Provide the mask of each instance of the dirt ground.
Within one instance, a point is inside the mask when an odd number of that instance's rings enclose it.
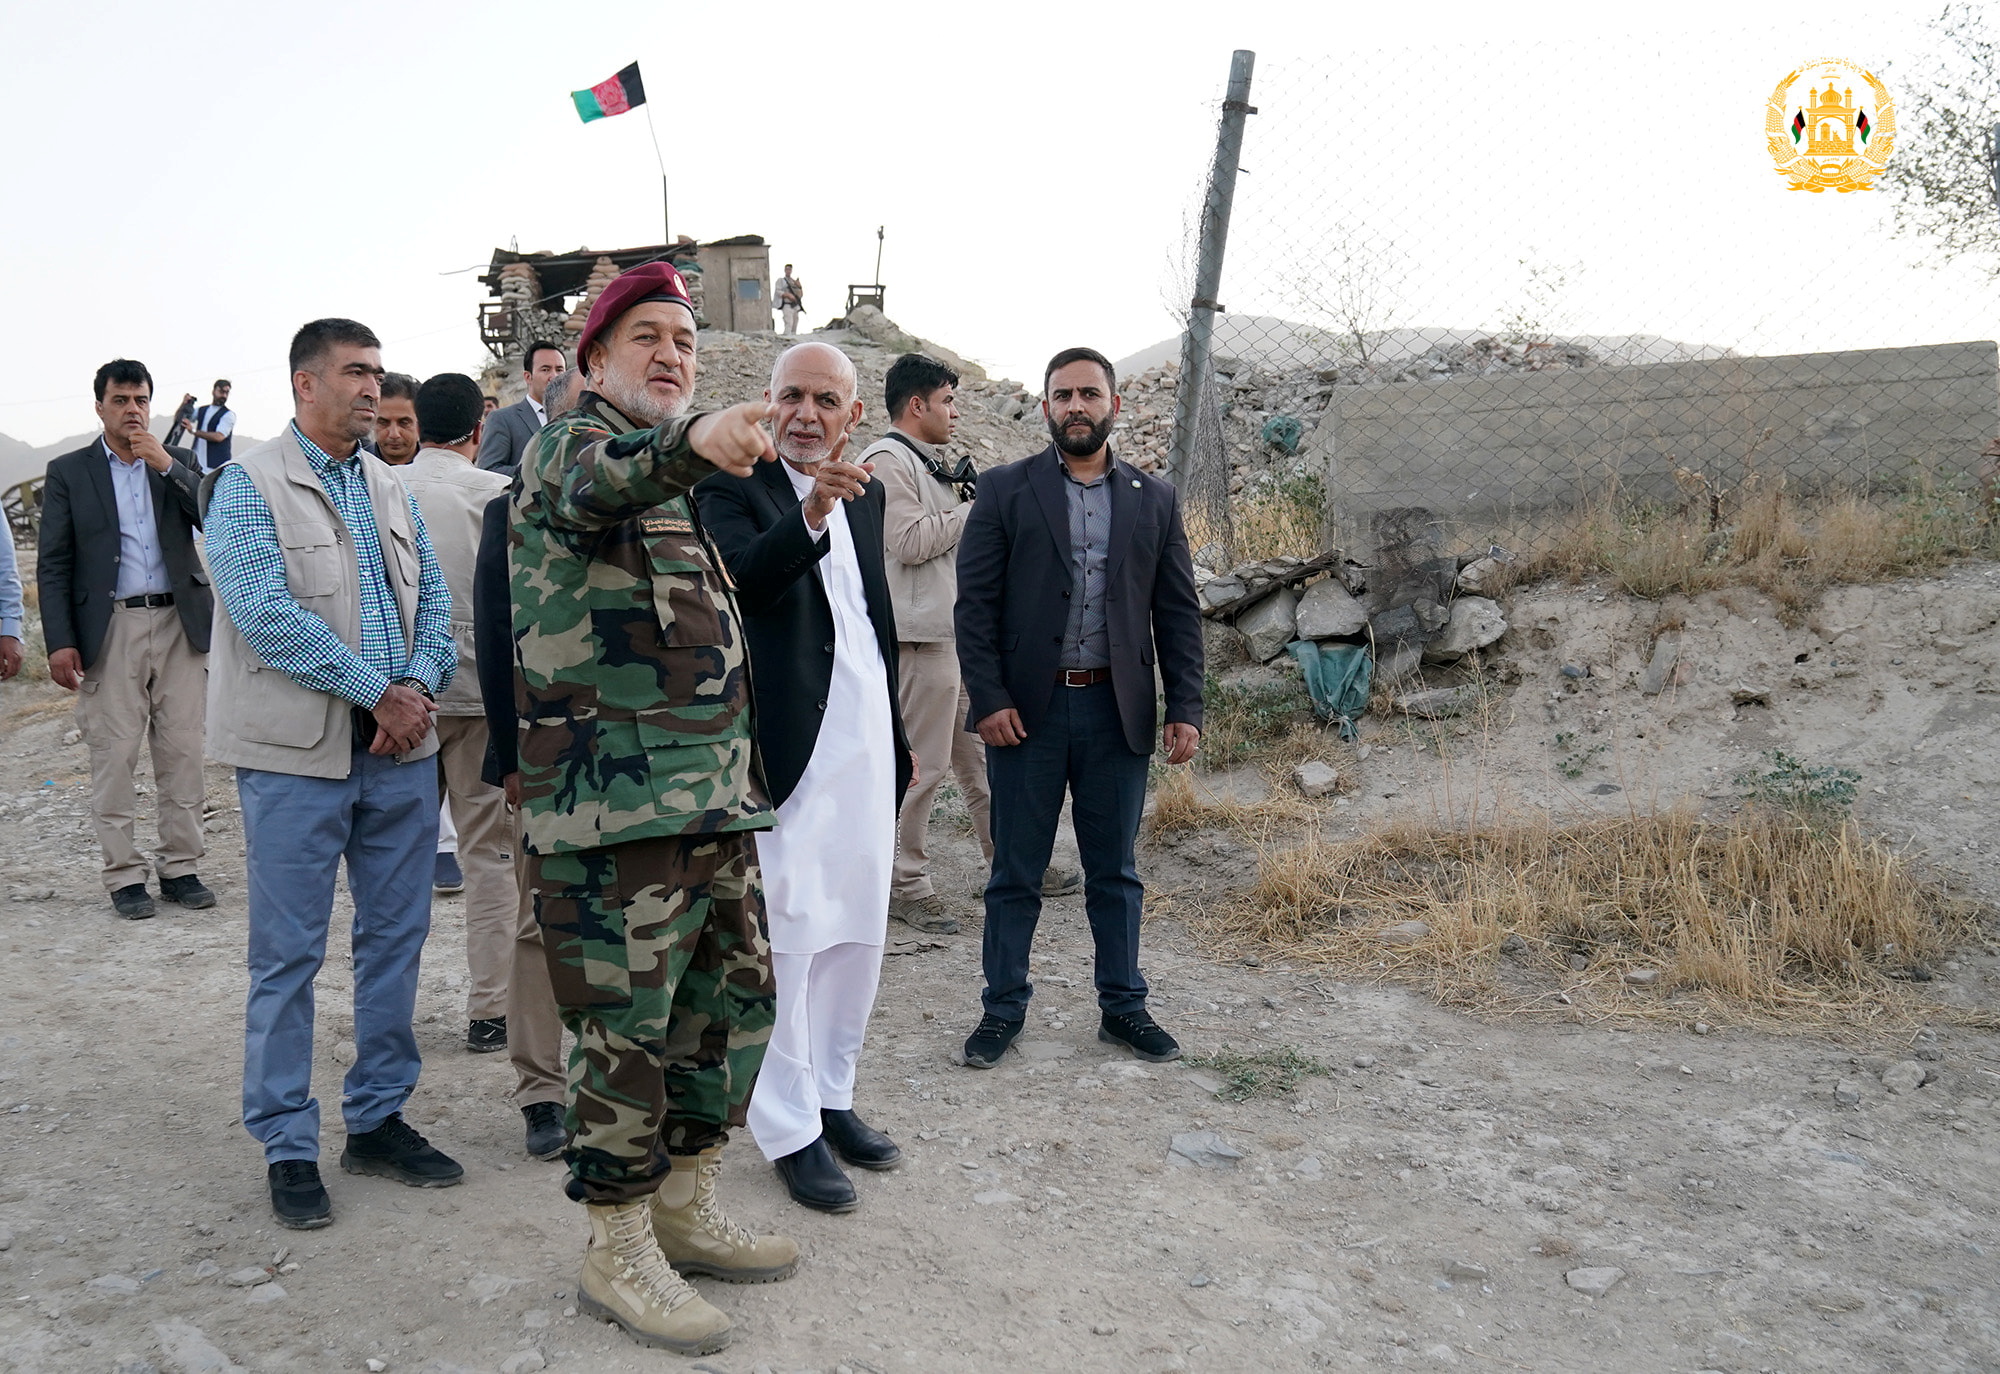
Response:
[[[336,1224],[295,1234],[270,1222],[258,1149],[238,1124],[244,929],[241,831],[230,777],[210,770],[212,910],[116,921],[97,882],[82,750],[57,690],[42,682],[1,688],[0,950],[0,1371],[527,1371],[1288,1370],[1447,1366],[1486,1370],[1963,1371],[2000,1369],[2000,1036],[1944,1024],[1918,1037],[1763,1035],[1720,1022],[1705,1036],[1677,1019],[1474,1019],[1397,988],[1340,981],[1278,955],[1204,949],[1181,918],[1251,878],[1255,857],[1238,833],[1208,830],[1142,850],[1154,897],[1145,958],[1156,1014],[1194,1052],[1291,1048],[1332,1068],[1288,1095],[1228,1104],[1204,1070],[1139,1064],[1098,1044],[1081,899],[1051,902],[1035,962],[1038,995],[1019,1051],[985,1074],[952,1062],[977,1013],[977,848],[946,820],[942,876],[969,932],[891,946],[857,1105],[906,1149],[900,1171],[858,1175],[861,1209],[831,1217],[792,1207],[745,1135],[729,1147],[722,1194],[741,1220],[798,1236],[806,1258],[792,1281],[764,1287],[701,1286],[738,1321],[734,1345],[699,1362],[637,1349],[613,1328],[570,1315],[584,1231],[553,1166],[526,1160],[505,1057],[465,1053],[462,908],[440,899],[419,1002],[426,1068],[408,1115],[467,1168],[463,1187],[423,1192],[337,1171],[340,1046],[351,1030],[343,913],[322,978],[316,1063]],[[1685,681],[1654,698],[1636,686],[1662,607],[1579,589],[1516,592],[1498,675],[1509,680],[1479,732],[1433,746],[1406,726],[1371,720],[1349,795],[1322,804],[1330,834],[1503,792],[1563,808],[1622,807],[1690,797],[1727,809],[1735,776],[1771,746],[1862,771],[1862,816],[1973,897],[1996,900],[1994,692],[2000,677],[2000,567],[1978,564],[1936,579],[1836,591],[1804,627],[1786,627],[1752,593],[1726,593],[1682,605]],[[1926,988],[1950,1006],[2000,1009],[1991,927]],[[1174,1138],[1204,1131],[1241,1154],[1228,1168],[1196,1167],[1169,1152]],[[1892,1093],[1880,1073],[1913,1057],[1934,1081]],[[1623,1271],[1602,1296],[1586,1295],[1587,1270]],[[1264,783],[1248,773],[1203,783],[1252,793]]]

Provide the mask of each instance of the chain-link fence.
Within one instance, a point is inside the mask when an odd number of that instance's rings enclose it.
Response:
[[[1894,147],[1896,122],[1869,73],[1837,62],[1773,72],[1726,107],[1632,63],[1603,63],[1578,47],[1549,44],[1498,51],[1361,52],[1314,60],[1242,61],[1218,112],[1222,146],[1168,294],[1189,324],[1182,360],[1132,379],[1136,390],[1178,391],[1175,464],[1191,517],[1232,555],[1303,554],[1332,542],[1367,559],[1378,542],[1427,525],[1440,545],[1546,552],[1586,513],[1616,520],[1669,511],[1723,529],[1750,492],[1894,503],[1915,493],[1967,492],[1978,483],[1981,447],[2000,427],[1991,284],[1981,272],[1927,266],[1923,243],[1890,237],[1888,193],[1791,192],[1779,164],[1864,173]],[[1226,203],[1227,253],[1217,252],[1217,199]]]

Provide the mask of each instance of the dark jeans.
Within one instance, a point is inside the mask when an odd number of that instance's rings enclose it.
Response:
[[[1137,964],[1143,889],[1136,872],[1134,848],[1144,800],[1149,758],[1131,751],[1124,736],[1111,683],[1079,688],[1056,686],[1047,716],[1020,746],[987,749],[994,865],[985,892],[985,923],[982,951],[986,988],[982,999],[987,1012],[1011,1021],[1023,1020],[1033,989],[1028,979],[1030,947],[1041,912],[1041,883],[1050,859],[1065,789],[1072,798],[1071,815],[1086,881],[1086,909],[1095,944],[1095,981],[1101,1010],[1115,1015],[1143,1008],[1148,989]]]

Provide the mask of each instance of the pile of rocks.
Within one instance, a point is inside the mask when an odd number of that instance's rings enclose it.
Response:
[[[1499,602],[1478,593],[1495,585],[1505,555],[1493,550],[1461,557],[1439,554],[1432,545],[1436,528],[1426,512],[1389,512],[1405,521],[1378,521],[1378,553],[1372,564],[1361,564],[1332,548],[1309,560],[1283,557],[1221,569],[1218,549],[1210,545],[1195,555],[1197,594],[1205,617],[1231,626],[1246,658],[1260,665],[1276,660],[1295,642],[1368,645],[1373,656],[1376,683],[1393,688],[1409,686],[1422,668],[1458,665],[1499,641],[1510,628]],[[1396,699],[1403,710],[1422,715],[1455,714],[1469,699],[1449,688],[1445,693],[1404,692]]]

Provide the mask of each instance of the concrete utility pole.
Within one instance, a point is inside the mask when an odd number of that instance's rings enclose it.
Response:
[[[1194,454],[1197,411],[1208,381],[1213,349],[1214,316],[1223,309],[1217,301],[1247,115],[1257,112],[1248,104],[1255,54],[1249,50],[1233,52],[1227,90],[1218,129],[1216,150],[1201,219],[1194,291],[1183,344],[1168,476],[1177,488],[1185,488]]]

